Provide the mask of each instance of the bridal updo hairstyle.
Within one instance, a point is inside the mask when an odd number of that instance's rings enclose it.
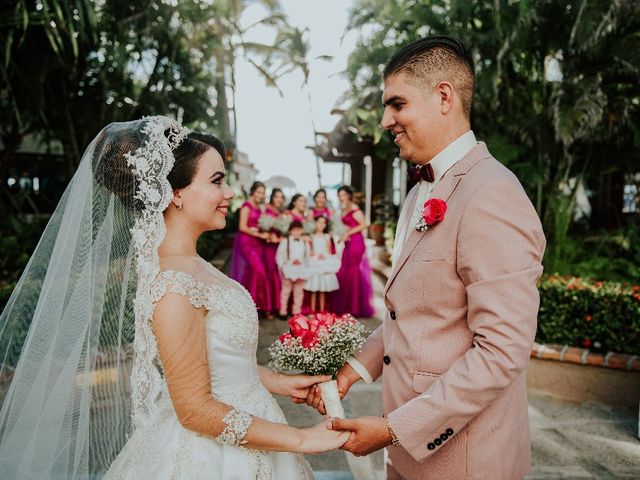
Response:
[[[140,132],[140,128],[132,128],[132,122],[113,123],[104,128],[96,140],[92,157],[94,176],[96,183],[104,187],[118,197],[126,208],[137,212],[142,210],[144,206],[141,200],[134,198],[139,183],[126,159],[126,154],[133,152],[142,146],[147,136]],[[214,148],[225,162],[225,149],[223,143],[216,136],[197,132],[192,132],[172,151],[175,159],[173,167],[167,177],[173,191],[187,187],[191,182],[197,171],[199,158],[210,148]],[[165,136],[170,135],[167,129]]]

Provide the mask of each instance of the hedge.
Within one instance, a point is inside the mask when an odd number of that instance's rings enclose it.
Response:
[[[540,343],[550,343],[587,348],[593,351],[600,352],[614,351],[619,353],[636,354],[640,353],[640,287],[622,283],[593,281],[575,277],[545,276],[538,282],[541,300],[536,340]]]

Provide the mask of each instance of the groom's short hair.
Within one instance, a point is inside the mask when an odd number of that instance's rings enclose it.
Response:
[[[449,36],[430,36],[413,41],[394,54],[389,60],[383,72],[384,80],[395,74],[404,73],[411,79],[415,80],[419,87],[433,88],[440,81],[449,81],[460,96],[464,114],[469,118],[471,113],[475,76],[473,59],[460,40]]]

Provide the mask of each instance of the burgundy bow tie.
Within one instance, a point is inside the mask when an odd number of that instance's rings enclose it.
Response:
[[[419,182],[421,180],[425,180],[432,183],[435,179],[433,168],[428,162],[426,165],[420,166],[415,166],[408,169],[408,175],[411,181],[415,183]]]

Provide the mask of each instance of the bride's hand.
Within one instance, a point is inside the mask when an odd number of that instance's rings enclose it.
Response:
[[[302,429],[302,440],[300,453],[309,454],[317,454],[339,449],[348,441],[351,433],[347,431],[335,431],[330,429],[329,426],[330,419],[324,422],[309,428]]]
[[[319,383],[330,381],[332,377],[327,375],[323,376],[315,376],[300,374],[286,374],[270,372],[269,376],[268,385],[264,384],[270,392],[278,395],[291,397],[295,403],[304,403],[310,391],[311,387]]]

